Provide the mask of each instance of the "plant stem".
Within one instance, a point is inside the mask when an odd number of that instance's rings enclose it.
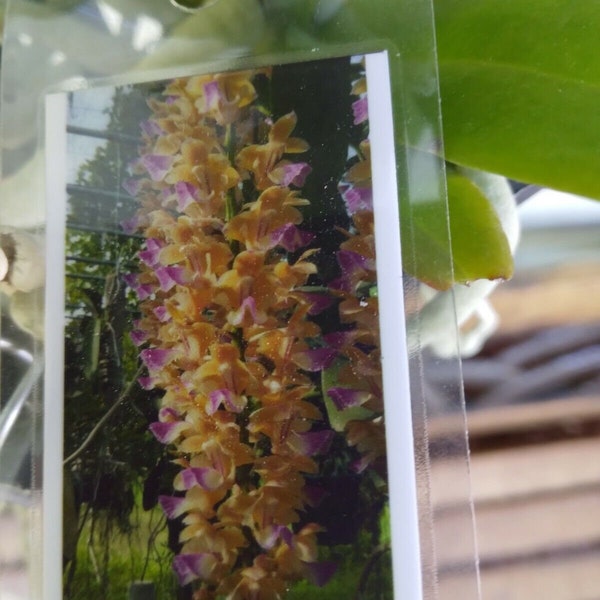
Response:
[[[130,393],[136,383],[138,378],[141,374],[144,367],[140,366],[132,379],[113,405],[103,416],[94,427],[80,446],[70,455],[63,461],[63,467],[65,467],[78,458],[88,447],[105,424],[119,408]]]

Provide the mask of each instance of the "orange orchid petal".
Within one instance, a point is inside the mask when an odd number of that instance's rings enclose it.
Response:
[[[269,141],[274,142],[285,142],[296,126],[297,122],[297,114],[293,111],[281,117],[273,124],[269,136]]]

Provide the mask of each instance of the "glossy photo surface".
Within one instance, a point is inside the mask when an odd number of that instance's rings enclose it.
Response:
[[[394,598],[392,531],[402,537],[402,519],[414,526],[413,506],[393,496],[413,458],[398,443],[412,449],[405,334],[394,152],[385,53],[187,76],[119,87],[84,89],[54,96],[47,112],[62,140],[50,186],[64,199],[54,215],[63,261],[48,295],[61,300],[63,315],[56,327],[56,346],[64,348],[64,362],[47,355],[62,413],[62,527],[62,595],[63,599],[137,598],[208,599]]]

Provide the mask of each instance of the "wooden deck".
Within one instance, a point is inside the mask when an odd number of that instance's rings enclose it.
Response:
[[[500,287],[491,299],[500,316],[500,328],[481,357],[464,363],[466,384],[471,461],[471,478],[483,600],[600,600],[600,278],[598,261],[552,269],[523,277],[508,285]],[[456,465],[447,460],[433,461],[431,474],[436,492],[434,502],[440,575],[440,600],[469,600],[473,597],[471,581],[460,575],[460,565],[472,559],[471,544],[459,542],[466,534],[464,489],[455,484]],[[451,436],[457,418],[441,416],[431,424],[431,443]]]
[[[600,437],[572,435],[600,424],[600,398],[590,397],[487,410],[472,414],[470,419],[472,492],[474,501],[481,574],[482,596],[485,600],[598,600],[600,596]],[[438,542],[437,553],[440,566],[440,584],[444,598],[464,598],[466,582],[454,574],[460,565],[470,560],[469,547],[456,542],[464,534],[464,491],[453,485],[456,469],[452,462],[442,460],[432,463],[432,475],[437,489],[446,491],[435,495],[435,514]],[[448,426],[442,418],[432,424],[433,437],[448,435]],[[548,441],[545,436],[549,431],[555,441]]]

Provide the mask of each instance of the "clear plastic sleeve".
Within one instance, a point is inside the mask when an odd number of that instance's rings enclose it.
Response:
[[[434,387],[441,361],[430,348],[443,337],[446,349],[458,346],[451,290],[430,310],[431,287],[443,288],[452,277],[431,0],[372,1],[216,0],[191,11],[162,0],[9,1],[6,15],[1,80],[2,173],[0,211],[2,257],[2,411],[0,415],[0,490],[3,515],[15,529],[19,582],[1,566],[0,586],[16,598],[76,598],[82,575],[73,565],[84,552],[97,598],[106,597],[107,571],[128,579],[128,597],[250,598],[251,580],[264,598],[275,598],[299,578],[323,584],[332,571],[353,570],[356,597],[479,598],[466,434],[459,359],[445,359],[446,385]],[[256,341],[270,322],[273,331],[291,327],[292,314],[316,312],[316,290],[334,298],[335,316],[306,317],[294,359],[299,374],[285,397],[304,384],[304,416],[273,435],[256,414],[268,406],[249,387],[221,384],[204,389],[201,428],[218,418],[231,419],[254,458],[237,458],[231,475],[206,462],[207,451],[194,449],[187,428],[194,410],[179,414],[159,393],[175,383],[158,381],[172,358],[139,321],[150,310],[161,324],[176,316],[174,290],[193,287],[189,256],[167,259],[162,226],[149,224],[151,209],[126,213],[123,186],[131,197],[167,203],[166,214],[192,220],[200,176],[169,175],[185,152],[165,149],[173,120],[169,105],[192,102],[216,135],[210,161],[218,154],[229,166],[218,177],[236,179],[223,194],[222,221],[208,236],[228,255],[263,252],[267,267],[275,273],[275,259],[297,266],[297,282],[280,304],[261,304],[250,292],[231,309],[210,352],[237,353],[258,382],[262,376],[275,389],[276,360]],[[279,497],[277,507],[290,504],[293,515],[255,518],[236,529],[224,515],[236,494],[265,498],[265,458],[291,455],[305,462],[295,472],[302,500]],[[387,467],[366,477],[376,459],[365,430],[382,422],[373,393],[364,383],[382,375],[345,375],[381,354],[385,408]],[[292,195],[275,210],[292,216],[267,234],[235,233],[234,218],[258,211],[267,191],[284,187]],[[144,561],[118,544],[77,550],[77,541],[114,526],[134,539],[133,514],[147,535]],[[346,518],[335,544],[333,518],[325,516],[325,533],[311,530],[319,477],[341,469],[343,476],[326,493]],[[203,518],[213,530],[228,530],[236,558],[200,543],[199,509],[182,507],[198,490],[216,500]],[[106,445],[94,446],[99,433],[127,428],[122,414],[149,411],[138,400],[146,392],[159,416],[140,415],[124,460]],[[156,543],[159,503],[172,520],[197,530],[173,556],[166,539]],[[375,214],[377,269],[360,242],[369,214]],[[149,573],[171,573],[172,560],[183,592],[156,590]],[[296,199],[323,196],[336,197],[339,209],[313,214]],[[101,371],[107,404],[87,413],[72,404],[95,396]],[[126,230],[131,240],[91,251],[86,234],[121,237]],[[434,405],[455,418],[452,428],[430,430],[429,412]],[[109,218],[83,197],[86,186],[114,202]],[[143,136],[124,126],[127,101],[141,107],[135,123],[145,122]],[[101,156],[124,165],[105,173],[80,170]],[[256,140],[284,148],[262,168]],[[346,138],[323,132],[337,113],[345,115]],[[301,581],[288,592],[293,599],[347,591],[303,590]],[[374,335],[360,309],[370,307],[382,318]],[[213,327],[215,307],[199,312],[197,329]],[[96,467],[88,449],[102,455],[102,478],[85,480]],[[255,143],[233,148],[250,122]],[[185,382],[188,355],[177,355],[177,377]],[[354,500],[368,515],[361,520],[343,507]],[[332,156],[340,157],[336,177],[322,173]],[[371,170],[364,175],[369,149],[360,142],[371,131]],[[358,571],[349,557],[368,544]],[[338,451],[351,423],[356,441]],[[167,476],[176,484],[170,496],[160,488]],[[139,468],[138,487],[131,486],[132,469]],[[79,318],[77,339],[67,328]],[[331,442],[329,454],[311,446]],[[127,553],[119,566],[108,556]],[[168,471],[174,458],[181,472]],[[225,266],[218,284],[225,289]],[[319,143],[308,138],[320,129]],[[359,532],[349,533],[354,518]]]

